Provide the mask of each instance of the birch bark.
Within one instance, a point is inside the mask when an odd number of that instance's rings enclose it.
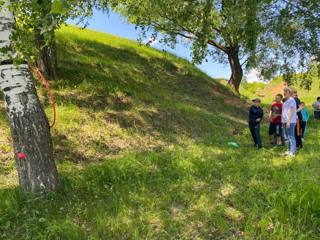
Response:
[[[58,176],[57,171],[53,157],[53,149],[49,124],[43,109],[38,98],[32,77],[29,71],[27,64],[13,65],[14,53],[11,47],[11,43],[10,36],[12,35],[15,22],[13,13],[8,8],[10,1],[7,0],[0,11],[0,89],[4,95],[6,105],[6,109],[10,125],[15,157],[19,178],[20,185],[23,190],[35,192],[44,191],[53,191],[57,189],[58,185]]]

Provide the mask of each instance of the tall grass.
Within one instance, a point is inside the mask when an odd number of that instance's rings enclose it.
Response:
[[[59,79],[52,83],[58,104],[58,125],[52,131],[61,184],[59,192],[42,195],[34,195],[21,192],[17,186],[14,164],[11,159],[10,137],[2,107],[0,113],[0,161],[0,239],[311,239],[318,239],[320,229],[319,145],[318,137],[320,132],[319,122],[311,121],[304,148],[295,159],[286,159],[281,155],[286,149],[270,148],[267,143],[267,122],[263,123],[262,134],[265,146],[261,152],[253,148],[246,124],[247,105],[229,92],[226,88],[199,71],[191,64],[174,56],[141,46],[131,41],[92,31],[70,27],[58,32],[59,68]],[[241,146],[235,149],[227,145],[231,141],[236,141]],[[42,102],[46,102],[39,87]],[[47,105],[47,114],[52,112]]]

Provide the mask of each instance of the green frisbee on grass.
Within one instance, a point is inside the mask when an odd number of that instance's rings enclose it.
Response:
[[[238,144],[235,142],[228,142],[228,146],[234,147],[235,148],[239,148],[240,147],[239,144]]]

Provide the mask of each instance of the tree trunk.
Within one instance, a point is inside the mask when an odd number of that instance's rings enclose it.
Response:
[[[228,53],[228,58],[231,70],[231,72],[232,72],[228,83],[238,92],[239,92],[239,89],[241,81],[243,77],[243,70],[238,55],[239,53],[237,49],[230,49]]]
[[[46,44],[44,35],[43,34],[42,35],[40,30],[36,30],[35,33],[35,43],[37,51],[37,65],[45,77],[50,78],[56,79],[57,77],[57,59],[55,41],[55,39],[54,30],[51,34],[49,44]]]
[[[38,98],[34,84],[28,69],[28,65],[24,64],[17,66],[13,64],[14,55],[11,50],[11,44],[10,37],[13,31],[14,21],[14,17],[7,7],[10,1],[6,1],[4,6],[0,12],[0,49],[4,48],[10,50],[5,53],[0,53],[0,90],[4,93],[7,113],[11,130],[14,149],[14,153],[17,165],[20,186],[24,190],[35,192],[44,191],[53,191],[57,189],[58,185],[58,176],[57,171],[53,157],[53,148],[51,139],[49,123]]]

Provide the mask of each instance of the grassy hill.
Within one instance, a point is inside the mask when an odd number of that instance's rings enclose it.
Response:
[[[0,239],[315,239],[319,236],[320,210],[319,165],[317,147],[320,128],[313,122],[310,127],[307,145],[294,161],[280,156],[283,150],[268,148],[258,151],[252,148],[246,124],[247,105],[217,81],[210,78],[188,62],[170,54],[142,46],[134,42],[102,33],[69,27],[58,32],[59,79],[51,83],[58,106],[58,123],[52,130],[56,159],[60,175],[61,185],[60,192],[37,196],[20,192],[17,186],[15,166],[12,157],[9,132],[2,101],[0,108]],[[39,86],[39,92],[49,117],[52,112],[43,91]],[[228,145],[231,140],[240,143],[240,148],[234,148]],[[263,127],[263,137],[266,142],[266,126]]]
[[[259,86],[261,87],[251,86],[255,91],[251,91],[251,92],[246,89],[243,89],[242,93],[248,95],[255,96],[262,95],[266,102],[271,102],[276,94],[279,93],[283,94],[283,89],[285,85],[281,77],[278,77],[274,79],[269,83],[264,86],[263,85]],[[295,81],[293,87],[297,89],[298,91],[299,97],[309,105],[311,105],[316,99],[320,95],[319,91],[320,87],[320,83],[319,79],[315,78],[314,77],[311,88],[312,89],[308,90],[301,88],[299,80]]]

